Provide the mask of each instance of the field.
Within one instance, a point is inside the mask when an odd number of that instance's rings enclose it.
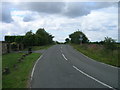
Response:
[[[118,60],[118,54],[119,54],[117,49],[115,50],[111,50],[105,49],[102,45],[92,44],[85,44],[81,45],[75,44],[71,44],[73,47],[82,53],[91,58],[97,61],[101,62],[115,66],[116,66],[120,67],[120,62]]]

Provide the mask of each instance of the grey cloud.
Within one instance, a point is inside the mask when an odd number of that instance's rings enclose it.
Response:
[[[40,3],[36,2],[29,2],[27,3],[23,3],[20,5],[15,7],[18,9],[27,10],[29,10],[35,12],[43,13],[52,14],[57,14],[61,12],[65,4],[64,2],[38,2]],[[26,15],[23,19],[23,21],[27,22],[31,21],[35,19],[34,16],[36,15],[32,14],[30,15]]]
[[[27,14],[25,15],[23,19],[24,22],[28,22],[32,21],[36,19],[36,15],[37,15],[39,14],[35,12],[31,12],[33,13]]]
[[[11,9],[13,8],[19,10],[28,10],[41,13],[52,14],[60,14],[64,16],[66,16],[72,18],[86,15],[90,13],[92,11],[90,10],[95,10],[108,7],[111,6],[116,6],[116,3],[110,2],[112,3],[108,2],[21,2],[21,3],[17,5],[10,3],[3,3],[2,6],[3,6],[2,9],[2,19],[0,19],[4,22],[9,23],[13,21],[11,17]],[[29,21],[34,20],[30,17],[32,16],[27,16],[29,17],[24,17],[24,19],[23,20],[28,22]]]
[[[76,17],[86,15],[90,13],[89,7],[88,9],[87,6],[84,5],[87,4],[82,2],[80,3],[76,2],[72,3],[70,2],[66,4],[66,8],[65,12],[62,13],[70,17]]]
[[[29,10],[35,12],[41,12],[39,13],[43,12],[42,13],[52,14],[56,14],[60,13],[63,9],[63,8],[65,5],[65,3],[63,2],[21,2],[20,4],[16,5],[11,2],[10,4],[10,2],[6,3],[4,3],[6,2],[2,3],[2,14],[1,13],[0,15],[2,15],[2,20],[1,18],[0,21],[2,21],[8,23],[12,22],[13,20],[11,16],[11,9],[22,10]],[[25,16],[23,20],[27,22],[33,20],[35,20],[29,15],[27,16]]]
[[[90,13],[92,9],[93,10],[104,8],[106,8],[110,6],[117,6],[117,3],[109,2],[29,2],[27,3],[23,3],[19,5],[16,6],[16,8],[26,10],[30,10],[40,12],[54,14],[60,14],[70,17],[76,17],[86,15]]]
[[[68,2],[67,4],[66,2],[65,12],[64,10],[63,14],[70,17],[77,17],[86,15],[90,13],[92,11],[90,10],[95,10],[103,8],[106,8],[112,6],[117,6],[117,3],[109,2]]]
[[[6,3],[2,4],[2,14],[0,14],[1,16],[0,15],[1,19],[0,20],[6,23],[9,23],[13,21],[12,17],[11,16],[11,11],[10,13],[11,5],[10,7],[9,3]]]
[[[110,6],[113,6],[117,7],[118,3],[116,2],[90,2],[89,5],[90,10],[91,9],[95,9],[106,8]]]
[[[2,13],[2,21],[7,23],[11,23],[13,20],[11,17],[11,15],[9,11],[8,12]]]
[[[27,22],[35,20],[34,19],[32,16],[28,15],[29,16],[25,16],[23,19],[24,22]]]
[[[64,6],[65,6],[65,3],[63,2],[28,2],[26,3],[26,2],[19,5],[16,6],[16,8],[25,10],[29,10],[34,11],[48,13],[58,13],[62,11]]]

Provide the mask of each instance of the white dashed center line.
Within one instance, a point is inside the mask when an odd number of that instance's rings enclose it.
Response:
[[[84,75],[88,77],[101,84],[105,86],[114,90],[117,90],[111,86],[106,84],[95,78],[82,71],[75,66],[73,64],[73,68],[74,68],[78,71]],[[62,52],[62,55],[67,62],[68,60]],[[61,52],[63,51],[61,50],[60,50]],[[62,50],[62,47],[61,48]]]
[[[89,75],[79,69],[75,66],[72,67],[74,68],[81,73],[90,78],[103,85],[109,88],[112,88],[113,90],[117,90],[112,87],[100,81]]]
[[[61,55],[63,56],[65,60],[69,60],[64,56],[64,54]]]

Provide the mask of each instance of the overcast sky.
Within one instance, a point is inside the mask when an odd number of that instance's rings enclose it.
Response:
[[[118,3],[108,2],[11,2],[5,3],[6,2],[2,3],[2,17],[0,20],[0,24],[2,24],[2,28],[0,30],[2,30],[2,36],[0,32],[0,41],[3,40],[5,35],[24,35],[27,31],[31,30],[35,33],[38,28],[45,28],[45,30],[54,36],[55,36],[54,40],[64,42],[65,38],[69,37],[69,34],[73,33],[73,32],[78,30],[78,29],[83,31],[89,39],[91,41],[99,41],[104,40],[104,37],[109,36],[107,37],[112,37],[112,38],[117,40],[118,38]]]

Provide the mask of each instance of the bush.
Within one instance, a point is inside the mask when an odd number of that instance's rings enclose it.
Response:
[[[104,43],[104,47],[107,49],[112,50],[116,48],[115,44],[115,40],[111,38],[107,37],[105,37]]]

